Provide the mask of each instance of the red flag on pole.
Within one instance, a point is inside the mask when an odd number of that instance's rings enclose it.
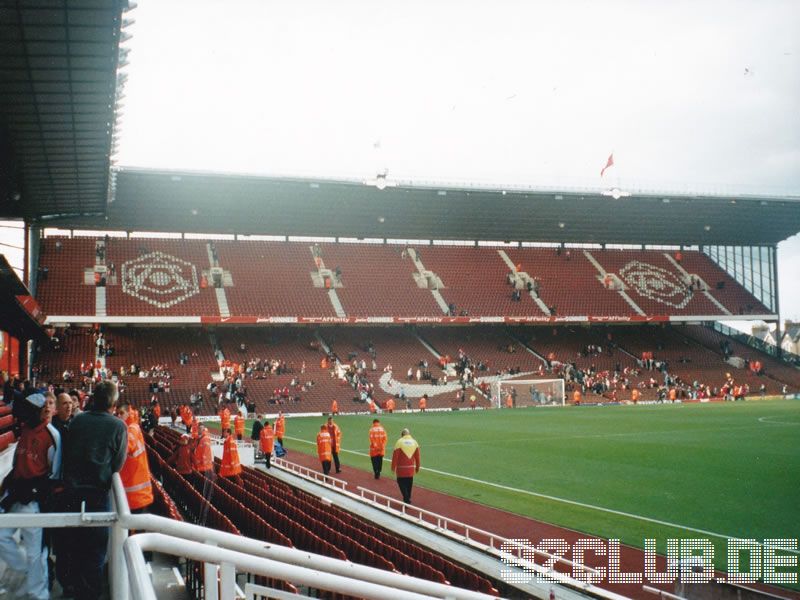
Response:
[[[607,160],[607,162],[605,166],[601,171],[600,176],[602,177],[607,169],[614,165],[613,155],[613,151],[609,156]]]

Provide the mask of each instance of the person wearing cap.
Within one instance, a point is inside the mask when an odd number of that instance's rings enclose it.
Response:
[[[192,473],[193,469],[193,449],[190,441],[192,440],[188,434],[182,434],[172,454],[168,460],[168,464],[174,466],[177,472],[182,475],[188,475]]]
[[[318,456],[324,473],[326,476],[330,473],[332,457],[332,439],[326,424],[322,424],[316,439]]]
[[[411,495],[414,475],[420,470],[421,462],[419,444],[412,438],[409,429],[403,429],[399,438],[394,447],[391,465],[391,469],[396,475],[398,485],[405,503],[411,504]]]
[[[52,480],[60,478],[61,460],[61,441],[59,432],[52,426],[51,419],[55,409],[54,396],[35,392],[22,399],[15,400],[21,423],[21,434],[14,454],[12,470],[3,481],[0,491],[0,512],[15,513],[39,513],[42,504],[49,494]],[[6,563],[7,569],[4,575],[4,585],[10,596],[33,598],[43,600],[49,598],[47,558],[47,548],[42,544],[43,528],[20,528],[21,543],[24,553],[13,537],[17,529],[0,529],[0,559]]]
[[[379,479],[382,469],[383,460],[385,453],[385,449],[387,441],[387,433],[381,424],[379,419],[373,419],[372,426],[369,432],[369,453],[375,479]]]
[[[327,428],[331,438],[331,453],[334,465],[337,473],[341,473],[341,467],[339,457],[339,453],[341,449],[341,442],[342,432],[338,425],[334,422],[332,417],[328,417],[327,422]]]
[[[68,500],[63,510],[67,512],[81,512],[81,504],[85,502],[85,512],[107,512],[111,510],[109,493],[113,474],[121,469],[126,460],[128,436],[125,423],[111,414],[118,398],[118,388],[114,382],[102,381],[96,386],[88,409],[73,418],[63,448],[63,478],[68,490]],[[104,576],[103,571],[106,561],[109,533],[109,527],[74,528],[71,534],[72,549],[70,556],[75,596],[77,600],[100,598],[104,587]]]

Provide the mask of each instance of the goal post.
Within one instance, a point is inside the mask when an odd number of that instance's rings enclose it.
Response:
[[[506,408],[510,406],[514,408],[545,406],[565,406],[564,379],[538,379],[536,380],[499,380],[493,384],[492,397],[492,403],[495,408]]]

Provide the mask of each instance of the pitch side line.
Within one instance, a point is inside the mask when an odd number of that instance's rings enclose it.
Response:
[[[692,527],[616,510],[540,493],[485,481],[462,475],[450,473],[426,467],[420,469],[436,474],[463,480],[495,488],[540,498],[588,509],[661,525],[711,536],[721,539],[742,539],[737,537]],[[368,453],[343,449],[340,451],[368,458]],[[287,436],[285,438],[315,446],[315,442]],[[800,551],[784,550],[789,553],[800,555]],[[384,462],[391,462],[391,459],[384,458]]]

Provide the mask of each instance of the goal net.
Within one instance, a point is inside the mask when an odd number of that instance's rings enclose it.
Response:
[[[504,408],[511,407],[515,408],[545,406],[563,406],[565,402],[564,379],[539,379],[537,380],[501,380],[494,383],[492,399],[495,408]]]

